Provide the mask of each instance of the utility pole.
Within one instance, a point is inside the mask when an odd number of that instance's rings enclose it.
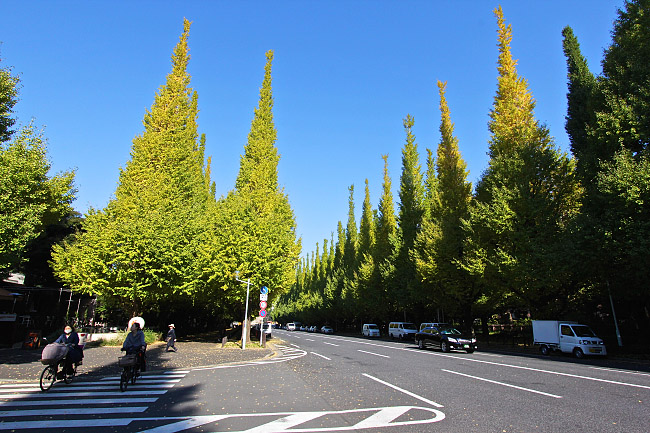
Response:
[[[248,326],[248,305],[249,301],[250,281],[250,277],[245,281],[238,279],[239,271],[235,271],[235,277],[236,281],[247,284],[247,288],[245,308],[245,316],[243,324],[242,335],[242,349],[246,349],[246,337]]]

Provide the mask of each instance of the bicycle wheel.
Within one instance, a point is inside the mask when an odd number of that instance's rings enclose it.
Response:
[[[137,376],[139,375],[139,370],[137,366],[133,366],[132,368],[131,375],[131,383],[134,384],[136,383]]]
[[[51,388],[56,379],[56,366],[46,366],[42,372],[40,378],[40,387],[42,391],[46,391]]]
[[[127,390],[130,377],[129,376],[130,368],[124,368],[120,379],[120,389],[123,393]]]
[[[68,373],[64,374],[64,382],[67,384],[71,383],[76,374],[76,366],[71,366],[72,370],[70,373]],[[65,370],[65,365],[64,368]]]

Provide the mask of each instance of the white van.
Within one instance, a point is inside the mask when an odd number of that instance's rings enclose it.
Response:
[[[362,329],[362,335],[368,337],[380,337],[380,331],[379,327],[375,324],[363,324]]]
[[[296,329],[295,323],[289,323],[286,325],[286,329],[289,331],[295,331]]]
[[[389,325],[389,337],[393,338],[406,339],[404,338],[413,339],[415,335],[418,331],[414,323],[408,322],[391,322]]]
[[[426,322],[420,324],[419,331],[421,331],[425,328],[430,327],[437,327],[441,326],[446,327],[450,327],[450,324],[446,323],[436,322]]]

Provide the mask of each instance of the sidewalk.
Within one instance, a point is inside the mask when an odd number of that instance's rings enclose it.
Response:
[[[244,350],[237,348],[221,348],[221,344],[202,342],[176,342],[177,352],[165,352],[166,344],[162,342],[150,344],[147,350],[147,371],[193,368],[203,366],[212,366],[257,360],[273,356],[275,352],[273,342],[268,342],[266,348],[248,348]],[[27,382],[37,382],[44,367],[40,362],[41,348],[34,350],[12,349],[0,349],[0,383]],[[119,374],[121,370],[117,364],[119,356],[123,355],[119,347],[87,347],[84,351],[83,364],[77,369],[77,376],[81,378],[87,377]]]

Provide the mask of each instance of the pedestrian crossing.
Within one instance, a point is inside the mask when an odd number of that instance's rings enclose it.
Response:
[[[122,415],[136,415],[144,412],[163,395],[175,386],[190,371],[169,371],[157,374],[144,374],[124,392],[119,391],[120,376],[106,377],[96,380],[83,381],[78,379],[69,384],[58,382],[47,392],[42,392],[38,383],[20,383],[0,385],[0,430],[35,429],[42,430],[60,428],[61,424],[72,428],[81,420],[68,418],[70,417],[90,414],[99,416]],[[118,419],[112,418],[113,423],[119,423]],[[27,417],[33,418],[28,421],[23,420]]]

